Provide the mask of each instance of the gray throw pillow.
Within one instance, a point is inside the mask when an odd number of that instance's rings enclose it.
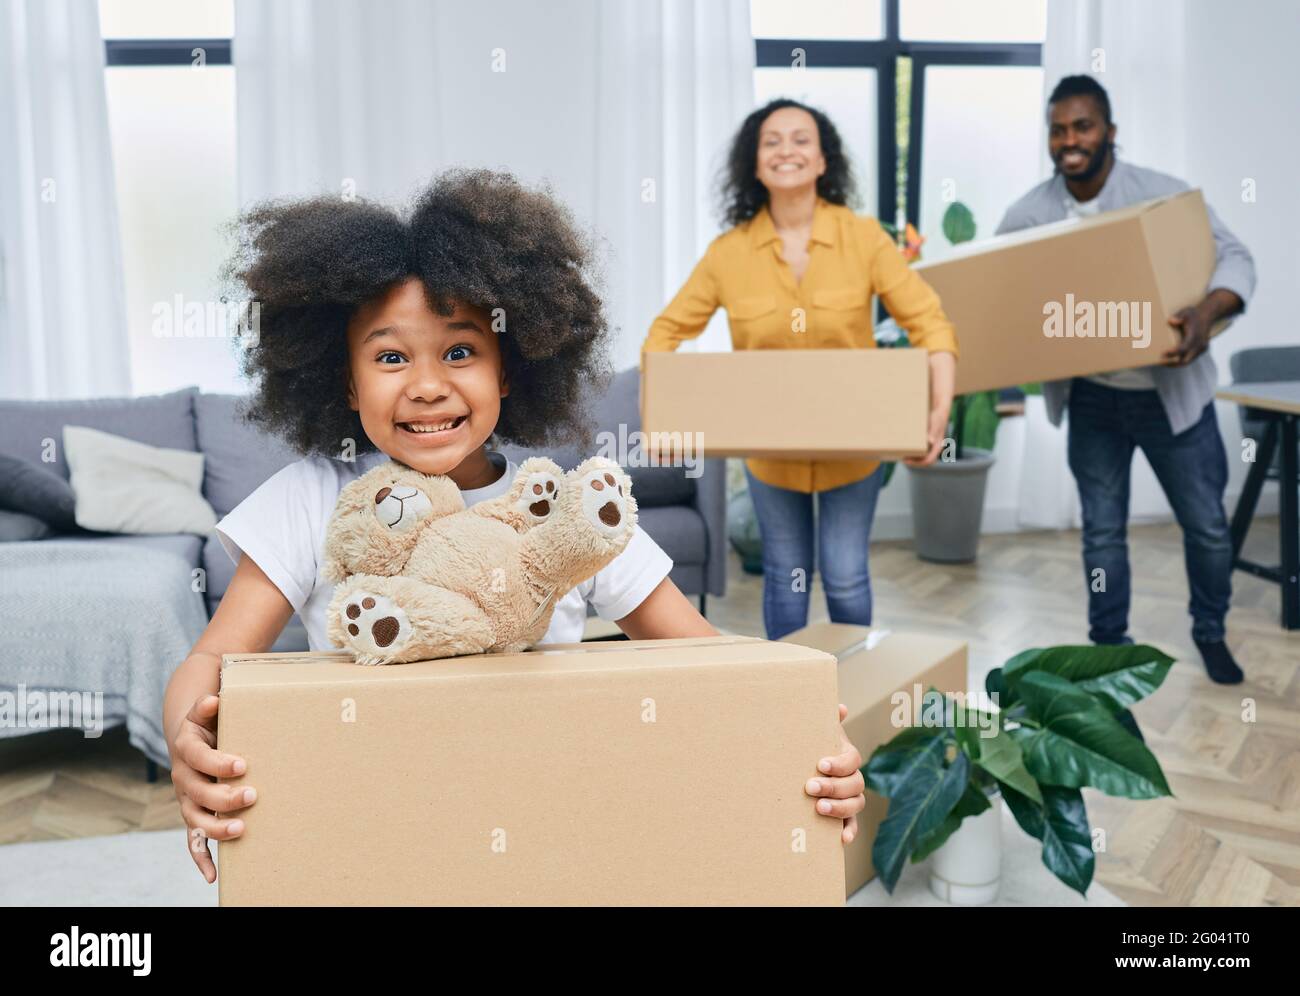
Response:
[[[0,454],[0,510],[22,513],[37,518],[58,532],[79,532],[75,517],[75,494],[70,483],[54,471],[21,458]]]
[[[40,519],[24,513],[0,510],[0,542],[12,542],[44,539],[53,532],[50,527]]]

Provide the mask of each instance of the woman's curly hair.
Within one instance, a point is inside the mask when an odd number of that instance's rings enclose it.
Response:
[[[333,195],[257,204],[235,220],[238,246],[222,273],[260,307],[257,326],[244,341],[243,369],[256,385],[242,412],[247,420],[285,439],[301,453],[337,456],[345,439],[355,439],[357,452],[375,451],[347,399],[349,356],[346,329],[356,308],[412,276],[422,281],[430,307],[449,317],[458,302],[505,315],[500,341],[504,371],[509,385],[493,439],[529,448],[562,441],[589,442],[590,422],[584,398],[610,376],[606,322],[601,300],[593,288],[592,249],[567,212],[547,191],[526,189],[512,175],[484,170],[452,170],[437,176],[404,213],[364,199],[345,200]]]
[[[793,99],[777,98],[748,115],[733,138],[727,158],[719,179],[722,219],[727,225],[734,226],[749,220],[768,202],[768,190],[755,175],[760,129],[772,112],[788,107],[798,108],[810,113],[817,125],[821,150],[826,162],[826,171],[816,182],[817,194],[832,204],[854,206],[857,199],[856,185],[850,163],[838,131],[825,113]]]

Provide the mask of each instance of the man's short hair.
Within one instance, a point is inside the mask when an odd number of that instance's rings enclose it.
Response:
[[[1101,109],[1106,126],[1112,124],[1110,102],[1106,89],[1092,77],[1085,75],[1072,75],[1061,78],[1048,99],[1049,106],[1071,97],[1086,96],[1095,100]]]

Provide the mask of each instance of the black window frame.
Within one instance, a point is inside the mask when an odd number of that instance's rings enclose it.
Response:
[[[193,49],[200,48],[205,51],[205,65],[231,65],[233,56],[233,38],[170,38],[148,39],[113,38],[104,40],[106,68],[125,66],[137,67],[190,65],[193,61]]]
[[[909,40],[900,38],[899,0],[883,0],[883,38],[875,40],[773,39],[755,38],[756,68],[791,68],[792,49],[802,49],[805,54],[804,68],[873,68],[877,74],[877,218],[893,226],[896,222],[898,164],[897,119],[897,66],[902,57],[911,60],[907,169],[904,196],[904,219],[919,229],[921,192],[920,183],[926,69],[932,66],[1042,66],[1042,43],[944,42]]]

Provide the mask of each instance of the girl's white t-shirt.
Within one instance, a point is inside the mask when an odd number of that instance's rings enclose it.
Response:
[[[237,565],[242,552],[248,555],[280,590],[304,622],[311,651],[335,650],[326,637],[326,613],[335,586],[321,575],[326,527],[343,486],[389,458],[383,452],[372,452],[351,462],[316,456],[293,462],[273,475],[219,522],[215,531],[228,555]],[[638,525],[624,550],[592,578],[566,593],[557,603],[550,625],[541,643],[581,642],[589,603],[602,619],[613,621],[628,615],[668,576],[673,561]],[[497,451],[487,451],[490,460],[505,471],[493,484],[461,492],[466,507],[505,494],[518,471],[516,464]]]

